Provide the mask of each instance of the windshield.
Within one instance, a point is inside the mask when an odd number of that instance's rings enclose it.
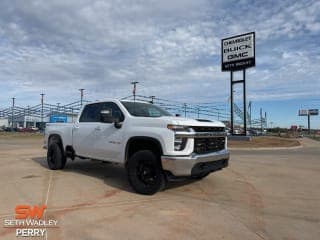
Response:
[[[137,102],[129,102],[124,101],[120,102],[122,103],[131,115],[141,117],[156,117],[167,116],[171,116],[171,114],[157,106],[152,104]]]

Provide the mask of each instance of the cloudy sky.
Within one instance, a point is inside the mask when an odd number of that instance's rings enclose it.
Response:
[[[220,60],[220,40],[226,37],[252,31],[256,31],[256,67],[247,71],[247,83],[248,101],[252,100],[256,109],[263,107],[278,125],[293,124],[300,121],[296,113],[298,108],[320,108],[320,2],[315,0],[294,1],[290,0],[277,1],[251,1],[247,0],[227,1],[192,0],[132,1],[55,0],[45,1],[33,0],[27,1],[1,0],[0,5],[0,108],[10,105],[10,97],[16,97],[18,105],[37,104],[40,100],[40,93],[45,92],[47,102],[70,102],[79,98],[79,88],[86,88],[85,95],[87,99],[94,100],[109,97],[123,97],[131,94],[130,81],[139,81],[138,94],[194,103],[207,102],[227,102],[229,94],[229,73],[221,73]],[[316,124],[320,125],[317,117]]]

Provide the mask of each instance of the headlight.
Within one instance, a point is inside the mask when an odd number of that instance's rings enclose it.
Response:
[[[182,151],[185,147],[187,142],[187,138],[183,137],[175,136],[174,145],[174,150],[177,151]],[[175,132],[190,132],[191,130],[191,128],[189,126],[177,125],[168,124],[167,127],[169,129]]]
[[[190,132],[190,128],[187,126],[179,125],[175,125],[169,124],[168,123],[167,128],[176,132]]]
[[[184,149],[186,145],[187,139],[188,138],[179,138],[175,137],[174,146],[174,150],[176,151],[180,151]]]

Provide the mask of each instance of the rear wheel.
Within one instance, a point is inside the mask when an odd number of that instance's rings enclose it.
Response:
[[[54,170],[63,169],[66,163],[66,158],[63,153],[63,151],[60,146],[57,142],[51,142],[48,148],[47,155],[47,159],[48,165],[51,170]]]
[[[135,191],[141,194],[151,195],[157,192],[165,187],[165,179],[163,171],[159,160],[155,154],[151,151],[147,150],[143,150],[135,153],[131,156],[127,164],[127,168],[128,178],[130,184]]]

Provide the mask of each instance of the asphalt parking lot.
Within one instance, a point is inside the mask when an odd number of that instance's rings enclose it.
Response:
[[[320,239],[320,142],[302,139],[303,148],[280,150],[233,150],[229,168],[215,173],[200,181],[186,181],[170,183],[166,190],[152,196],[144,196],[133,193],[127,181],[124,169],[118,166],[85,160],[69,161],[63,171],[51,171],[47,168],[45,150],[41,149],[42,142],[41,138],[11,139],[0,139],[0,218],[2,223],[6,219],[13,219],[16,205],[22,204],[39,205],[44,204],[48,206],[44,218],[58,220],[58,227],[48,229],[47,239],[238,239],[280,239],[285,240]],[[0,231],[0,239],[17,239],[13,228],[4,228],[2,224]]]

